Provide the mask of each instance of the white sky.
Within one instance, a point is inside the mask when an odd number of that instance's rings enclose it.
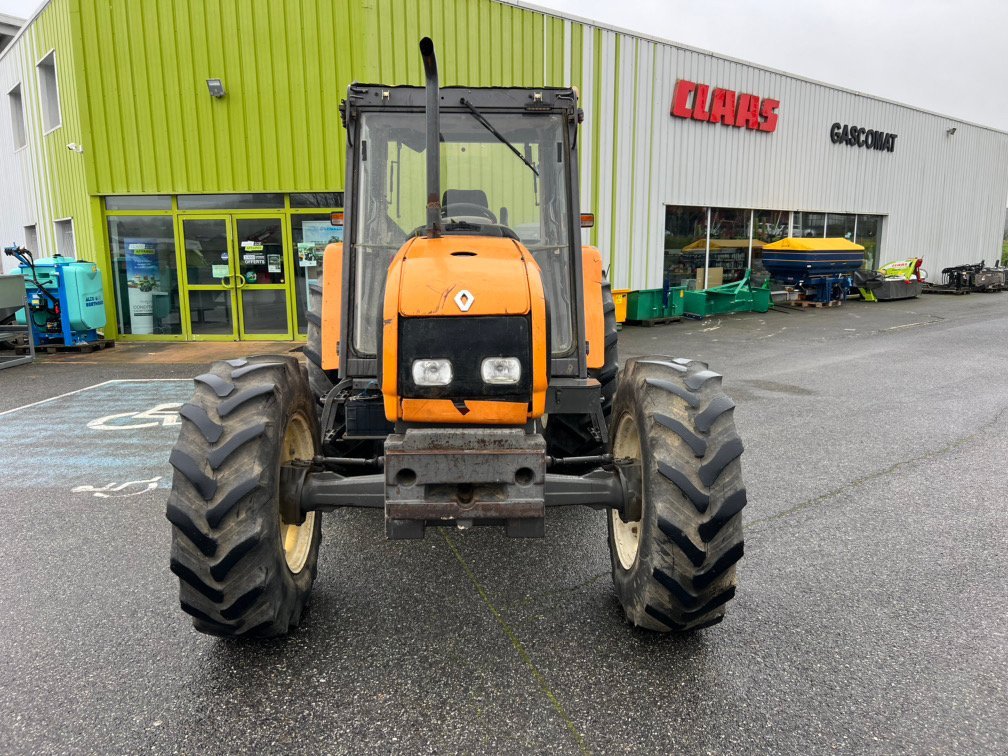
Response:
[[[802,2],[790,0],[532,0],[534,4],[694,46],[1008,131],[1008,3],[1003,0],[809,0]],[[27,17],[41,4],[38,0],[0,0],[0,12]]]

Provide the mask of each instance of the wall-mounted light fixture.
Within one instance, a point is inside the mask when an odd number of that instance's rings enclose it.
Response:
[[[212,78],[206,80],[209,92],[212,97],[219,99],[224,97],[226,93],[222,80],[218,78]]]
[[[957,131],[956,127],[952,127],[946,130],[947,137],[948,136],[953,136],[956,132]]]

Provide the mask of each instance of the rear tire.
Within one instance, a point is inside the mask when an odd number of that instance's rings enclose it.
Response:
[[[608,525],[612,572],[616,592],[630,624],[661,632],[695,630],[720,622],[736,589],[735,563],[743,556],[743,533],[740,513],[747,500],[739,463],[743,447],[734,427],[733,403],[721,389],[721,377],[699,362],[654,357],[629,360],[623,368],[614,404],[611,452],[617,457],[641,460],[642,501],[641,520],[624,523],[616,510],[611,510]]]
[[[547,443],[547,454],[553,457],[591,456],[605,454],[609,439],[595,437],[591,415],[565,414],[550,414],[543,434]],[[601,386],[602,408],[607,427],[609,427],[618,376],[618,335],[614,301],[609,281],[603,280],[602,295],[604,318],[604,362],[601,368],[588,370],[589,377],[596,378]],[[568,467],[564,471],[573,473],[578,471]]]
[[[169,458],[175,471],[166,514],[172,525],[171,570],[179,577],[181,608],[191,616],[196,630],[213,635],[267,637],[285,634],[301,620],[316,574],[322,516],[312,511],[300,527],[282,521],[279,509],[278,482],[280,464],[290,459],[312,457],[317,449],[318,429],[316,413],[305,372],[293,357],[266,356],[215,363],[209,372],[196,377],[195,396],[179,410],[183,421],[179,439]]]
[[[303,351],[307,360],[308,377],[311,390],[315,398],[324,398],[332,388],[338,380],[338,370],[323,370],[322,365],[322,336],[321,331],[322,295],[322,283],[318,281],[308,281],[309,298],[307,316],[307,340]]]

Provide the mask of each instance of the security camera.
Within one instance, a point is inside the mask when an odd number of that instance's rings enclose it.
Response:
[[[72,142],[66,145],[67,149],[71,151],[79,154],[85,152],[82,146]]]

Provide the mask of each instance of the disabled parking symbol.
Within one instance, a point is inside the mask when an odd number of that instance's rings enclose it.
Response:
[[[183,403],[161,403],[149,409],[138,413],[127,412],[111,414],[88,422],[87,427],[94,430],[111,431],[133,430],[156,427],[179,426],[181,422],[178,412]]]

